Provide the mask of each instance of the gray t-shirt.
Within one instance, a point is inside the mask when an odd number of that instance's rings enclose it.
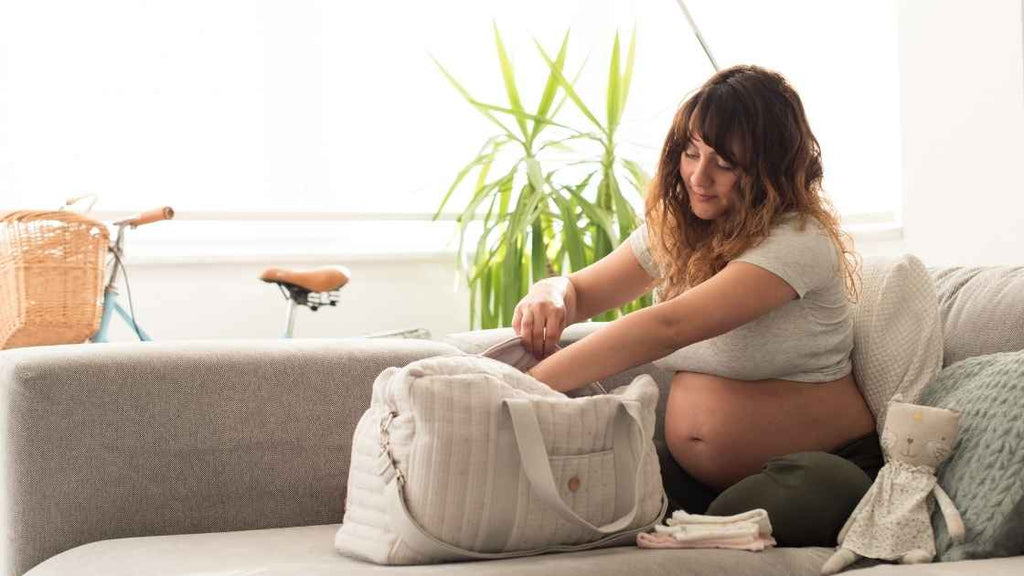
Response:
[[[777,275],[793,287],[800,297],[750,322],[721,335],[690,345],[654,362],[658,366],[667,370],[699,372],[740,380],[782,379],[803,382],[827,382],[844,377],[852,371],[851,356],[853,341],[851,313],[839,267],[839,256],[828,234],[815,219],[808,217],[803,231],[799,230],[800,218],[792,213],[782,218],[761,244],[747,250],[734,260],[755,264]],[[645,224],[631,234],[629,241],[643,268],[654,278],[660,278],[660,273],[649,249]]]

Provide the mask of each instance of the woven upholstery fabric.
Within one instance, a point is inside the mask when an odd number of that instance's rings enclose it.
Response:
[[[0,451],[0,508],[4,533],[0,537],[0,575],[18,575],[45,558],[79,545],[103,539],[331,523],[341,521],[350,446],[356,422],[369,405],[373,379],[384,369],[434,355],[459,352],[450,346],[424,340],[270,340],[162,342],[24,348],[0,352],[0,429],[5,434]]]
[[[539,425],[549,465],[561,498],[576,514],[595,525],[605,525],[616,519],[616,488],[627,481],[618,475],[613,451],[630,447],[613,445],[612,425],[621,402],[635,402],[641,416],[642,436],[638,438],[644,459],[641,469],[639,507],[629,529],[641,528],[661,520],[663,494],[658,461],[652,440],[658,391],[652,378],[642,375],[629,385],[603,395],[571,399],[514,368],[493,359],[464,355],[432,358],[385,370],[375,381],[371,405],[358,424],[353,445],[348,485],[350,498],[335,543],[344,554],[381,564],[423,564],[450,561],[452,557],[427,555],[415,549],[396,528],[385,499],[390,467],[381,458],[381,420],[392,413],[386,438],[397,467],[405,477],[404,497],[412,517],[431,536],[460,548],[490,552],[517,552],[541,549],[554,544],[577,545],[597,540],[593,534],[561,518],[539,497],[520,466],[512,443],[502,443],[503,399],[529,399]],[[480,549],[481,542],[489,538],[488,530],[501,526],[510,530],[496,542],[498,549]],[[579,483],[570,489],[570,478]]]
[[[961,413],[960,438],[949,461],[938,472],[938,479],[961,513],[966,529],[966,542],[961,545],[952,544],[940,513],[933,513],[939,559],[945,561],[1024,554],[1024,401],[1024,351],[999,353],[966,359],[942,370],[935,381],[925,389],[920,403],[956,410]]]
[[[140,576],[392,576],[541,576],[579,575],[594,576],[713,576],[818,576],[822,565],[834,550],[821,547],[772,548],[758,553],[716,549],[645,550],[634,547],[622,547],[494,561],[452,563],[433,566],[403,567],[383,567],[340,556],[330,542],[339,525],[326,525],[203,534],[178,535],[108,540],[85,545],[65,552],[39,565],[24,576]],[[1008,558],[910,565],[881,564],[863,559],[859,565],[873,566],[849,573],[854,576],[1019,576],[1024,573],[1024,556]]]
[[[942,364],[942,328],[933,281],[921,261],[912,255],[903,255],[896,258],[880,258],[864,259],[861,289],[858,301],[852,308],[854,339],[852,358],[854,375],[869,407],[875,417],[877,431],[882,434],[887,403],[898,391],[905,402],[914,403],[925,386],[935,377]]]
[[[935,284],[944,327],[944,367],[972,356],[1024,349],[1024,267],[997,266],[967,268],[963,267],[931,269]]]
[[[152,576],[424,576],[556,576],[565,575],[608,576],[637,575],[705,576],[721,574],[731,576],[818,576],[820,567],[831,552],[828,548],[775,548],[757,553],[728,550],[642,550],[635,547],[621,547],[493,561],[451,563],[440,565],[409,567],[384,567],[341,556],[332,545],[332,537],[339,525],[329,525],[206,534],[165,536],[104,541],[76,548],[47,561],[25,576]],[[914,576],[920,574],[912,571],[901,576]]]

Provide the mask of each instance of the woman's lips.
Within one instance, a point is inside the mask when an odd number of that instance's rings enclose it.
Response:
[[[712,195],[707,195],[694,192],[694,194],[699,200],[708,201],[712,200],[716,197]]]

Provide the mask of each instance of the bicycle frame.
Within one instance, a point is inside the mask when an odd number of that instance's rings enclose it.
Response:
[[[102,316],[100,326],[96,333],[90,338],[91,342],[100,343],[109,342],[108,333],[111,320],[115,313],[127,324],[141,341],[150,341],[151,337],[135,322],[131,314],[122,307],[118,301],[117,278],[120,271],[123,258],[124,231],[127,223],[118,224],[118,230],[115,241],[108,249],[111,255],[110,276],[104,291]]]

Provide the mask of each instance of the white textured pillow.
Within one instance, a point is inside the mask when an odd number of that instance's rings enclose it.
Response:
[[[924,387],[935,378],[942,365],[943,351],[942,325],[934,283],[921,261],[913,255],[905,254],[895,258],[864,258],[861,290],[858,302],[852,306],[854,344],[852,354],[853,372],[868,405],[875,417],[879,434],[883,429],[886,407],[890,399],[899,391],[904,402],[916,403]]]

